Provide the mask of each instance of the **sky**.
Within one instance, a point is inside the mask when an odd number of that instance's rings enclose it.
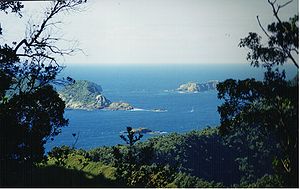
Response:
[[[60,60],[67,64],[180,64],[184,63],[199,64],[245,63],[247,50],[237,47],[240,39],[247,36],[248,32],[253,31],[263,34],[257,23],[256,15],[259,15],[262,25],[266,25],[274,20],[271,8],[266,0],[88,0],[83,11],[73,13],[66,15],[58,15],[57,20],[62,20],[63,24],[53,29],[54,34],[62,37],[67,40],[59,43],[64,47],[69,40],[78,40],[78,46],[85,53],[79,52],[74,55]],[[24,2],[23,18],[19,18],[12,14],[7,15],[0,13],[0,21],[4,29],[1,43],[10,43],[14,40],[20,40],[24,37],[26,25],[30,19],[32,23],[38,21],[43,10],[51,2]],[[285,19],[299,12],[298,0],[294,1],[279,12],[280,18]],[[280,4],[288,1],[278,0]]]

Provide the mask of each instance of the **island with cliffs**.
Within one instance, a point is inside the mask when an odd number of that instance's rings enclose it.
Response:
[[[113,102],[107,98],[102,94],[103,90],[101,86],[97,84],[90,81],[84,80],[76,80],[73,84],[67,85],[62,89],[58,91],[60,98],[65,101],[66,109],[76,109],[89,110],[102,109],[115,111],[118,110],[123,110],[127,111],[136,109],[132,105],[126,102]],[[207,91],[212,90],[216,90],[216,87],[219,81],[215,80],[211,80],[204,83],[190,82],[181,85],[175,90],[181,93],[195,93]],[[150,111],[157,112],[167,112],[163,109],[154,109]]]
[[[176,91],[183,93],[194,93],[207,91],[212,90],[216,90],[216,87],[219,82],[218,80],[211,80],[204,83],[190,82],[180,85],[179,88],[176,89]]]
[[[84,80],[77,80],[74,84],[68,85],[63,88],[63,89],[58,91],[60,97],[64,102],[65,100],[66,108],[69,109],[74,109],[93,110],[98,109],[119,110],[132,110],[133,106],[125,102],[112,102],[108,99],[102,94],[103,91],[101,86],[97,84],[90,81]]]

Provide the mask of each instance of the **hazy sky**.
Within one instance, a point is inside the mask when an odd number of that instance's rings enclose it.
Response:
[[[64,21],[59,32],[66,39],[75,39],[79,41],[79,47],[84,50],[85,54],[79,53],[74,56],[65,58],[65,63],[117,64],[126,63],[147,63],[151,64],[176,63],[244,63],[247,50],[238,48],[239,40],[247,35],[249,31],[261,32],[256,20],[256,15],[260,16],[263,26],[273,21],[271,7],[266,0],[89,0],[86,6],[86,11],[58,17]],[[39,16],[38,12],[50,2],[24,2],[25,6],[23,19],[10,15],[0,14],[1,23],[4,28],[4,36],[0,41],[9,43],[12,39],[24,37],[26,20],[30,17],[33,21]],[[280,17],[285,18],[298,13],[298,1],[294,0],[294,2],[280,11]],[[287,2],[278,0],[278,2]]]

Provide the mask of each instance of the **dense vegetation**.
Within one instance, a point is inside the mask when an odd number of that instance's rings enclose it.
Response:
[[[287,21],[282,21],[277,14],[279,10],[291,2],[276,6],[275,1],[268,0],[277,21],[270,24],[266,30],[262,27],[258,17],[259,24],[267,38],[267,44],[263,43],[262,37],[253,32],[240,41],[240,47],[244,47],[250,50],[247,57],[253,66],[261,66],[265,68],[264,78],[261,82],[254,79],[238,80],[229,79],[218,84],[218,97],[223,100],[223,104],[218,108],[221,118],[220,126],[182,134],[175,133],[149,139],[145,142],[139,142],[143,135],[135,132],[128,126],[126,134],[120,136],[126,144],[109,147],[101,147],[88,151],[67,146],[55,147],[45,157],[44,148],[46,141],[55,137],[68,122],[63,116],[65,105],[51,84],[62,81],[55,78],[62,68],[55,60],[57,54],[61,55],[72,53],[74,49],[68,51],[62,50],[53,45],[57,39],[44,34],[53,23],[48,21],[61,12],[73,10],[84,1],[78,0],[52,1],[52,7],[45,12],[45,18],[41,25],[34,25],[30,28],[28,37],[18,42],[13,42],[12,46],[5,44],[0,46],[0,143],[0,182],[1,186],[82,186],[147,187],[298,187],[299,172],[298,167],[299,162],[298,115],[299,108],[298,89],[298,75],[291,81],[287,81],[284,71],[281,66],[291,61],[298,72],[298,63],[294,57],[298,55],[298,14]],[[0,10],[15,13],[21,16],[22,3],[15,1],[0,1]],[[90,90],[102,90],[96,87]],[[66,81],[73,81],[68,77]]]
[[[276,1],[267,0],[272,8],[276,21],[268,25],[267,30],[261,25],[258,16],[257,19],[259,24],[265,35],[267,43],[263,43],[263,38],[256,33],[250,32],[248,36],[241,40],[239,46],[249,49],[247,57],[253,67],[257,67],[262,66],[265,70],[263,81],[258,81],[252,78],[244,80],[238,80],[228,79],[218,85],[218,97],[225,102],[218,108],[221,118],[220,132],[229,141],[233,143],[243,143],[250,147],[253,146],[253,149],[260,149],[260,154],[261,158],[273,151],[277,152],[273,156],[273,165],[276,172],[284,181],[285,185],[291,187],[297,187],[299,174],[299,139],[298,141],[299,128],[298,120],[299,114],[299,90],[298,79],[298,75],[291,81],[287,81],[285,72],[282,66],[288,63],[292,63],[298,74],[298,60],[294,59],[298,56],[298,42],[299,38],[298,19],[298,15],[293,16],[287,21],[282,21],[278,15],[280,9],[288,5],[291,1],[281,5],[275,4]],[[249,157],[245,156],[241,161],[249,161]]]
[[[257,161],[250,161],[246,163],[239,159],[246,156],[252,159],[258,158],[254,152],[249,154],[248,149],[241,150],[234,146],[227,144],[220,135],[218,128],[208,128],[201,131],[194,131],[184,134],[179,134],[175,133],[150,139],[145,142],[135,142],[131,145],[121,145],[110,147],[101,147],[87,151],[82,149],[77,150],[66,146],[58,147],[53,148],[48,154],[47,160],[39,164],[32,170],[30,170],[31,178],[26,178],[23,173],[16,177],[9,177],[16,179],[10,181],[12,185],[18,186],[26,185],[33,186],[45,185],[52,186],[107,186],[124,187],[128,186],[133,187],[223,187],[238,186],[242,187],[249,186],[266,186],[279,187],[283,185],[283,181],[273,170],[271,164],[273,154],[269,154],[267,158],[261,159],[259,164]],[[61,179],[56,175],[62,175]]]
[[[11,185],[10,179],[19,178],[20,174],[32,169],[36,163],[44,160],[44,145],[46,141],[51,139],[60,133],[60,128],[68,125],[68,120],[63,117],[65,105],[54,88],[52,83],[67,83],[73,80],[69,78],[57,80],[57,75],[63,68],[57,61],[57,57],[70,54],[76,49],[62,49],[56,43],[60,38],[56,36],[52,33],[54,28],[60,23],[53,20],[54,16],[74,10],[84,2],[80,0],[70,0],[68,1],[59,1],[51,2],[51,7],[45,10],[41,23],[32,23],[28,24],[25,37],[19,41],[12,41],[9,43],[0,45],[0,137],[0,181],[1,185]],[[17,1],[0,1],[0,11],[7,13],[16,13],[18,17],[22,18],[22,10],[24,7],[22,3]],[[0,26],[0,35],[4,35],[4,31]]]

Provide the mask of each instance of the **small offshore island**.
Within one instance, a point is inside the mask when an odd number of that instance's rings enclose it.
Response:
[[[65,101],[66,107],[68,109],[72,109],[93,110],[97,109],[120,110],[131,110],[135,108],[128,103],[124,102],[112,102],[104,96],[102,95],[102,91],[103,91],[101,86],[95,83],[85,80],[79,80],[74,83],[75,84],[69,85],[68,85],[58,92],[60,97]]]
[[[115,110],[113,111],[118,110],[132,110],[135,108],[129,104],[125,102],[114,102],[110,104],[107,108],[109,110]]]
[[[66,109],[72,109],[91,110],[102,109],[114,111],[121,110],[125,111],[138,110],[157,112],[165,112],[168,110],[162,109],[157,108],[149,110],[139,109],[134,108],[132,105],[126,102],[112,102],[102,94],[103,90],[101,86],[97,84],[90,81],[84,80],[77,80],[74,84],[68,85],[63,88],[63,89],[58,91],[59,95],[66,105]],[[219,82],[218,80],[211,80],[204,83],[190,82],[181,85],[175,90],[181,93],[195,93],[207,91],[212,90],[216,90],[216,87]]]
[[[216,90],[216,87],[219,82],[218,80],[211,80],[204,83],[190,82],[189,82],[185,84],[180,85],[176,90],[182,93],[194,93],[207,91],[212,90]]]

